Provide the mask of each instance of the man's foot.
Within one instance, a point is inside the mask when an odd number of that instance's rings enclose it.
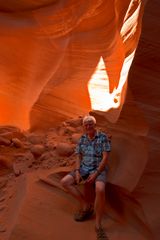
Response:
[[[101,227],[97,228],[96,226],[95,229],[97,236],[97,240],[109,240],[109,239],[106,234],[103,228]]]
[[[93,215],[94,211],[93,207],[91,206],[90,205],[87,209],[83,210],[79,210],[79,211],[75,213],[74,218],[75,221],[84,221],[88,219]]]

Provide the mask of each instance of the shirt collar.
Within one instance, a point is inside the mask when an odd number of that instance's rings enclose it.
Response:
[[[99,131],[97,129],[94,137],[92,140],[95,140],[93,139],[98,138],[99,134]],[[84,134],[85,137],[89,140],[91,139],[89,139],[87,134]]]

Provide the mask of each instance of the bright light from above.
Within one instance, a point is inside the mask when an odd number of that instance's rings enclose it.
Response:
[[[113,108],[117,108],[122,104],[121,99],[121,98],[123,87],[127,80],[129,70],[134,56],[135,52],[134,52],[128,56],[125,60],[121,71],[119,83],[119,84],[116,90],[115,88],[111,94],[109,91],[109,79],[105,66],[105,64],[102,57],[101,57],[93,75],[92,76],[88,84],[88,88],[91,102],[91,106],[93,110],[106,111]]]
[[[111,108],[117,108],[119,105],[120,100],[116,90],[115,89],[111,95],[109,92],[109,77],[108,77],[104,62],[102,57],[101,57],[97,66],[94,73],[91,78],[88,85],[89,94],[90,94],[91,105],[93,110],[107,111]],[[115,96],[117,96],[116,100],[115,97]]]
[[[123,44],[119,44],[117,39],[117,44],[113,50],[112,55],[108,57],[107,61],[111,61],[107,68],[101,56],[94,73],[91,78],[88,84],[88,89],[90,97],[91,104],[91,108],[94,110],[104,111],[105,112],[111,109],[118,109],[119,114],[122,106],[123,106],[124,100],[126,93],[126,86],[129,70],[135,54],[136,48],[136,34],[138,34],[137,27],[138,29],[138,23],[141,7],[141,1],[131,0],[128,9],[126,13],[120,34]],[[112,81],[112,87],[114,83],[114,79],[111,79],[115,69],[115,74],[114,78],[116,79],[117,74],[118,86],[116,82],[112,94],[109,90],[109,85]],[[121,63],[118,59],[122,59],[123,64],[120,70]],[[126,52],[131,52],[130,55],[126,56]],[[108,75],[107,72],[112,72],[112,74]],[[117,69],[119,68],[119,74]]]

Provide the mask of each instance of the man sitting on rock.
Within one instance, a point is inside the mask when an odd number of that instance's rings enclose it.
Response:
[[[93,213],[93,207],[86,200],[85,196],[76,188],[75,184],[80,184],[81,180],[85,181],[85,187],[89,189],[95,185],[95,198],[94,209],[96,216],[96,221],[95,228],[97,235],[97,239],[107,239],[104,231],[101,224],[104,211],[105,201],[105,183],[106,185],[108,166],[107,167],[108,159],[108,155],[111,149],[109,140],[106,135],[102,132],[96,130],[96,119],[92,116],[85,116],[83,119],[83,125],[85,133],[80,139],[76,149],[76,152],[78,156],[76,162],[76,166],[75,170],[66,175],[61,181],[62,186],[75,198],[77,199],[80,204],[80,210],[75,214],[74,219],[77,221],[83,221],[89,218]]]

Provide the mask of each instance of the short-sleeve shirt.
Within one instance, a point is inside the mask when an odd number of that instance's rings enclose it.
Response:
[[[97,131],[94,138],[91,141],[86,134],[82,135],[76,148],[76,152],[77,154],[81,154],[82,158],[81,165],[91,170],[97,168],[102,159],[103,155],[103,152],[110,152],[111,150],[111,146],[107,136],[105,133]]]

